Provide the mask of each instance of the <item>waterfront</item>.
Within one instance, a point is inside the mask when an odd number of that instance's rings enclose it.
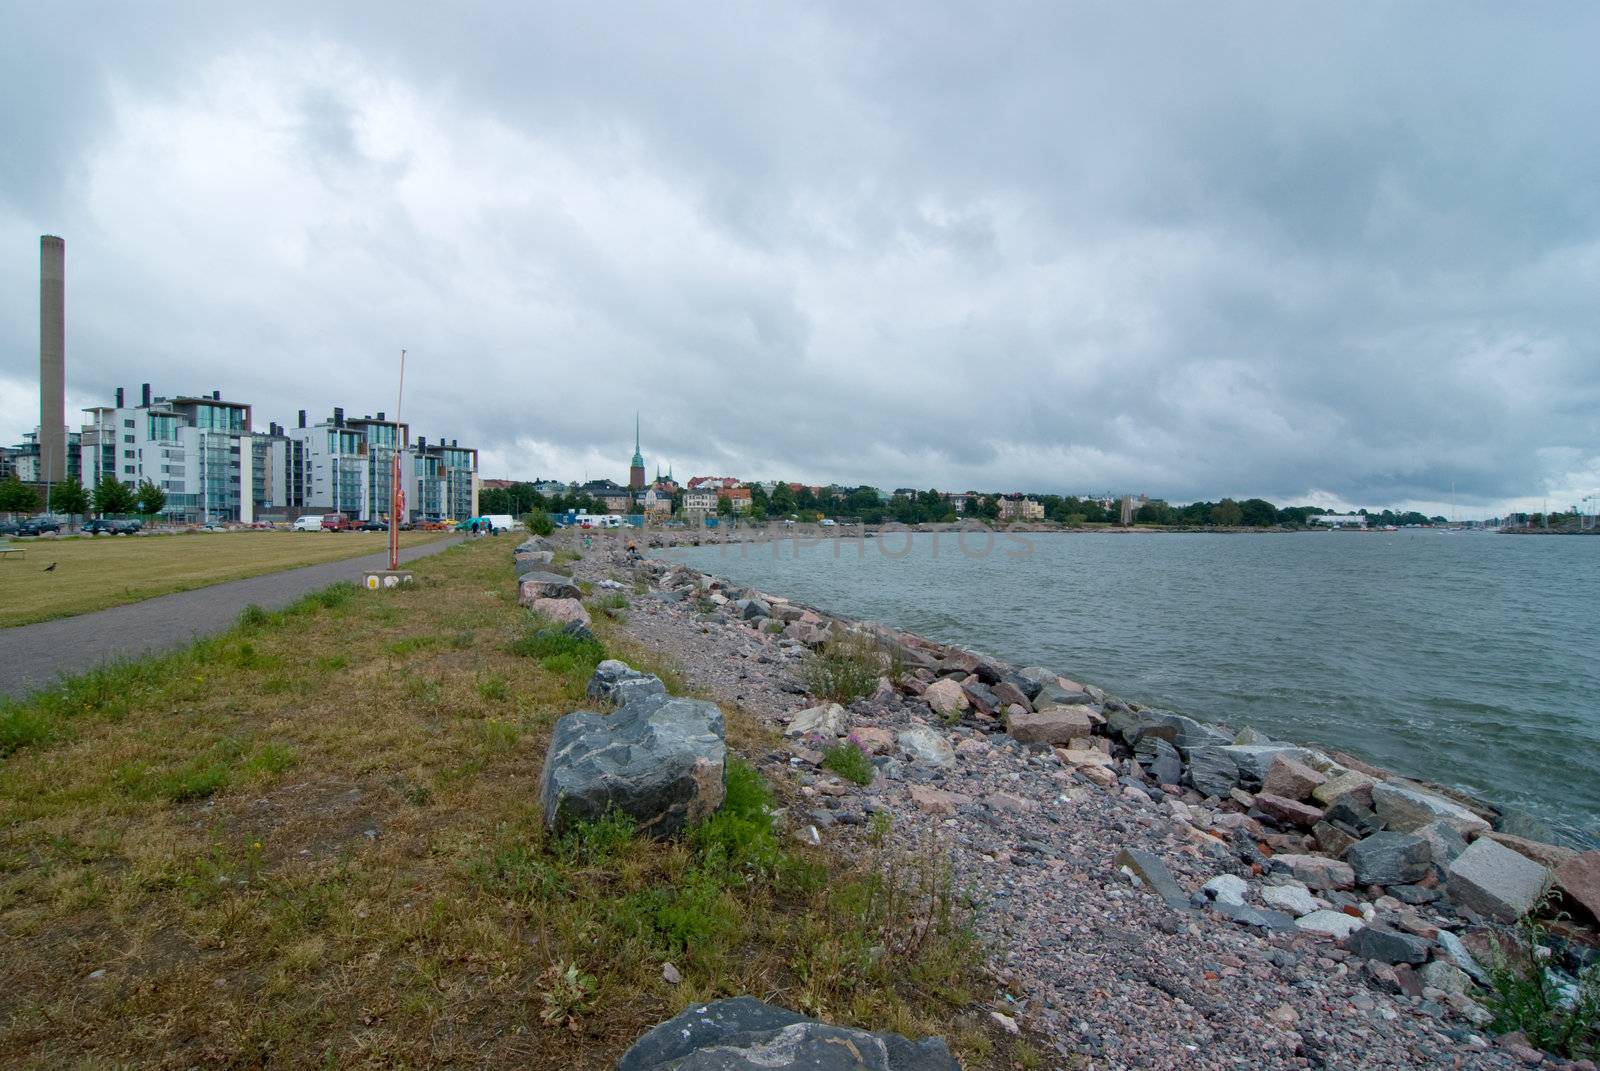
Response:
[[[1179,535],[1042,534],[986,539],[919,535],[909,547],[903,532],[860,544],[853,541],[689,548],[666,552],[676,560],[844,615],[874,620],[1022,663],[1042,663],[1128,698],[1297,740],[1350,750],[1401,771],[1441,781],[1594,832],[1600,819],[1600,658],[1593,609],[1600,604],[1600,541],[1406,531],[1386,534]]]

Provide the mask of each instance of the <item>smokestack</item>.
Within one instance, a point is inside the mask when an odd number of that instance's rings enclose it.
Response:
[[[119,409],[124,407],[124,388],[118,386],[115,390],[115,406]]]
[[[336,427],[344,427],[344,411],[342,407],[335,407],[333,410],[333,422]]]
[[[40,240],[40,477],[47,482],[61,482],[66,476],[64,296],[65,255],[64,240],[57,236],[45,235]]]
[[[220,390],[213,390],[212,395],[212,400],[220,400]]]
[[[307,427],[307,411],[303,409],[298,411],[298,427],[303,429]]]
[[[151,404],[151,386],[148,382],[141,385],[141,405],[148,408]]]
[[[377,411],[376,417],[378,421],[385,421],[385,415],[384,411]]]

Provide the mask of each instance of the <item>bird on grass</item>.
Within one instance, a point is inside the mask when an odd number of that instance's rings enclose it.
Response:
[[[53,572],[56,568],[58,563],[53,562],[44,568],[44,572]]]

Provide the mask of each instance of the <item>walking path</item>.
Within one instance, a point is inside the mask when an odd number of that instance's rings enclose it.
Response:
[[[16,698],[45,686],[61,675],[82,672],[108,660],[171,650],[234,625],[245,607],[252,604],[271,610],[280,609],[306,594],[342,581],[356,581],[363,570],[387,567],[388,555],[387,551],[226,582],[71,617],[0,630],[0,697]],[[432,554],[461,541],[455,537],[400,550],[402,563]]]

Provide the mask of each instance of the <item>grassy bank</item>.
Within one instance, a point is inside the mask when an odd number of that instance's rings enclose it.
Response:
[[[603,649],[536,632],[516,604],[505,544],[483,540],[418,562],[415,590],[375,593],[333,588],[280,613],[249,612],[238,630],[174,655],[99,672],[0,713],[0,1065],[36,1066],[140,1064],[608,1067],[636,1035],[695,1000],[747,992],[838,1021],[951,1037],[970,1067],[1007,1067],[1028,1055],[989,1035],[974,1002],[988,997],[958,905],[937,865],[889,856],[848,862],[774,835],[763,808],[768,789],[747,765],[733,764],[726,810],[678,844],[650,844],[610,821],[557,841],[542,834],[535,782],[553,720],[581,703],[583,683]],[[747,717],[728,710],[730,742],[749,753],[770,743]],[[676,678],[609,636],[599,615],[600,640],[614,654]]]
[[[107,536],[21,542],[26,556],[0,560],[0,628],[79,614],[165,594],[287,569],[379,552],[388,547],[385,532],[316,533],[254,531],[125,537]],[[443,535],[431,532],[403,532],[402,547],[434,541]],[[44,571],[53,562],[57,568]]]

